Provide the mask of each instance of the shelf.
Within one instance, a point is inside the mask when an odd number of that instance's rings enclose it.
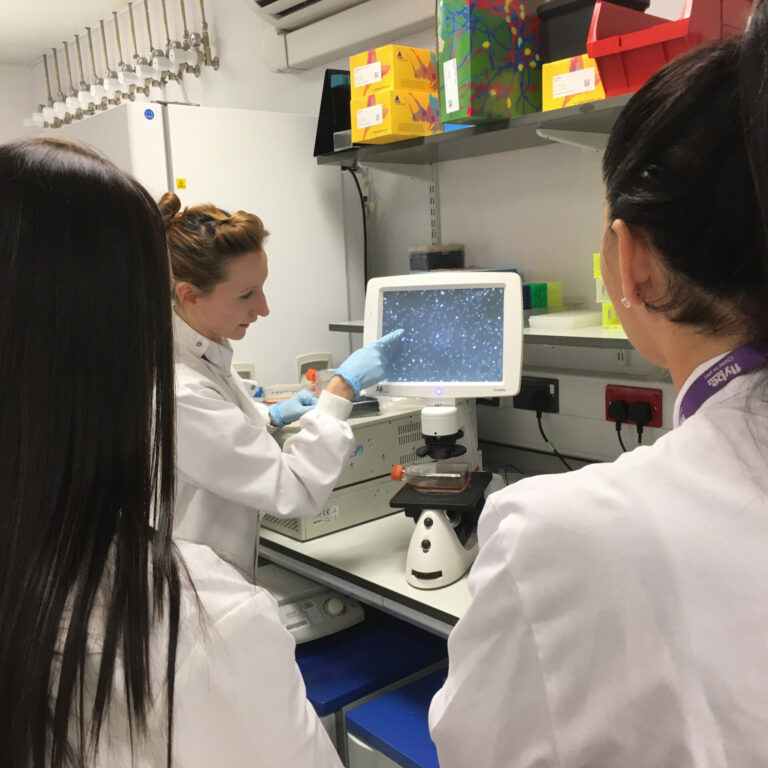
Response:
[[[526,343],[562,346],[582,346],[623,349],[633,349],[623,329],[607,328],[599,326],[569,330],[564,330],[557,332],[547,330],[524,328],[524,342]]]
[[[329,331],[340,332],[358,333],[363,334],[363,320],[357,321],[344,321],[334,322],[329,324]]]
[[[608,99],[474,126],[433,136],[382,145],[367,145],[316,158],[321,165],[346,165],[354,162],[423,165],[551,144],[554,140],[598,149],[602,143],[599,139],[594,143],[589,136],[607,135],[631,95],[624,95]],[[539,129],[553,138],[546,138],[538,133]]]
[[[623,349],[631,349],[632,347],[623,330],[599,326],[565,330],[555,333],[538,329],[524,328],[524,344],[539,344],[559,346],[581,346]],[[363,333],[363,320],[357,321],[342,321],[329,324],[329,331],[336,331],[354,333]]]

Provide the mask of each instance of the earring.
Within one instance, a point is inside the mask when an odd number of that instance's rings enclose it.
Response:
[[[631,308],[631,304],[629,300],[625,297],[624,296],[621,300],[621,304],[627,309]]]

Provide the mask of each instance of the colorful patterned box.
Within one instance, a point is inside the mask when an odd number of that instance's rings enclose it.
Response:
[[[385,89],[438,92],[436,52],[428,50],[396,45],[388,45],[355,55],[350,58],[351,92],[351,99],[360,98]]]
[[[547,111],[588,102],[604,99],[605,94],[595,62],[587,54],[543,64],[543,111]]]
[[[350,105],[352,137],[353,143],[366,143],[381,144],[441,133],[443,129],[438,115],[430,101],[430,93],[425,91],[383,90],[365,97],[352,100]]]
[[[542,101],[542,75],[537,8],[548,0],[438,0],[437,25],[441,117],[443,122],[478,123],[541,111]]]

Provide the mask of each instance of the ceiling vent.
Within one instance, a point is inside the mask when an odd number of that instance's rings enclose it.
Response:
[[[286,31],[293,31],[315,22],[332,16],[346,9],[370,1],[368,0],[249,0],[254,11],[270,24],[280,30]]]
[[[267,22],[262,37],[262,52],[266,65],[275,72],[298,72],[339,61],[350,55],[389,43],[399,42],[410,35],[429,30],[434,37],[436,0],[245,0],[250,7]],[[434,47],[434,42],[430,41],[425,47]]]

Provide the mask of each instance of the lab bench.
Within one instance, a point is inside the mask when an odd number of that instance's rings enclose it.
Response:
[[[365,603],[443,637],[447,637],[453,627],[470,604],[467,574],[451,585],[433,590],[416,589],[407,583],[405,577],[406,554],[415,523],[399,510],[390,515],[308,541],[298,541],[275,531],[262,529],[260,536],[260,556],[276,564],[336,589]]]

